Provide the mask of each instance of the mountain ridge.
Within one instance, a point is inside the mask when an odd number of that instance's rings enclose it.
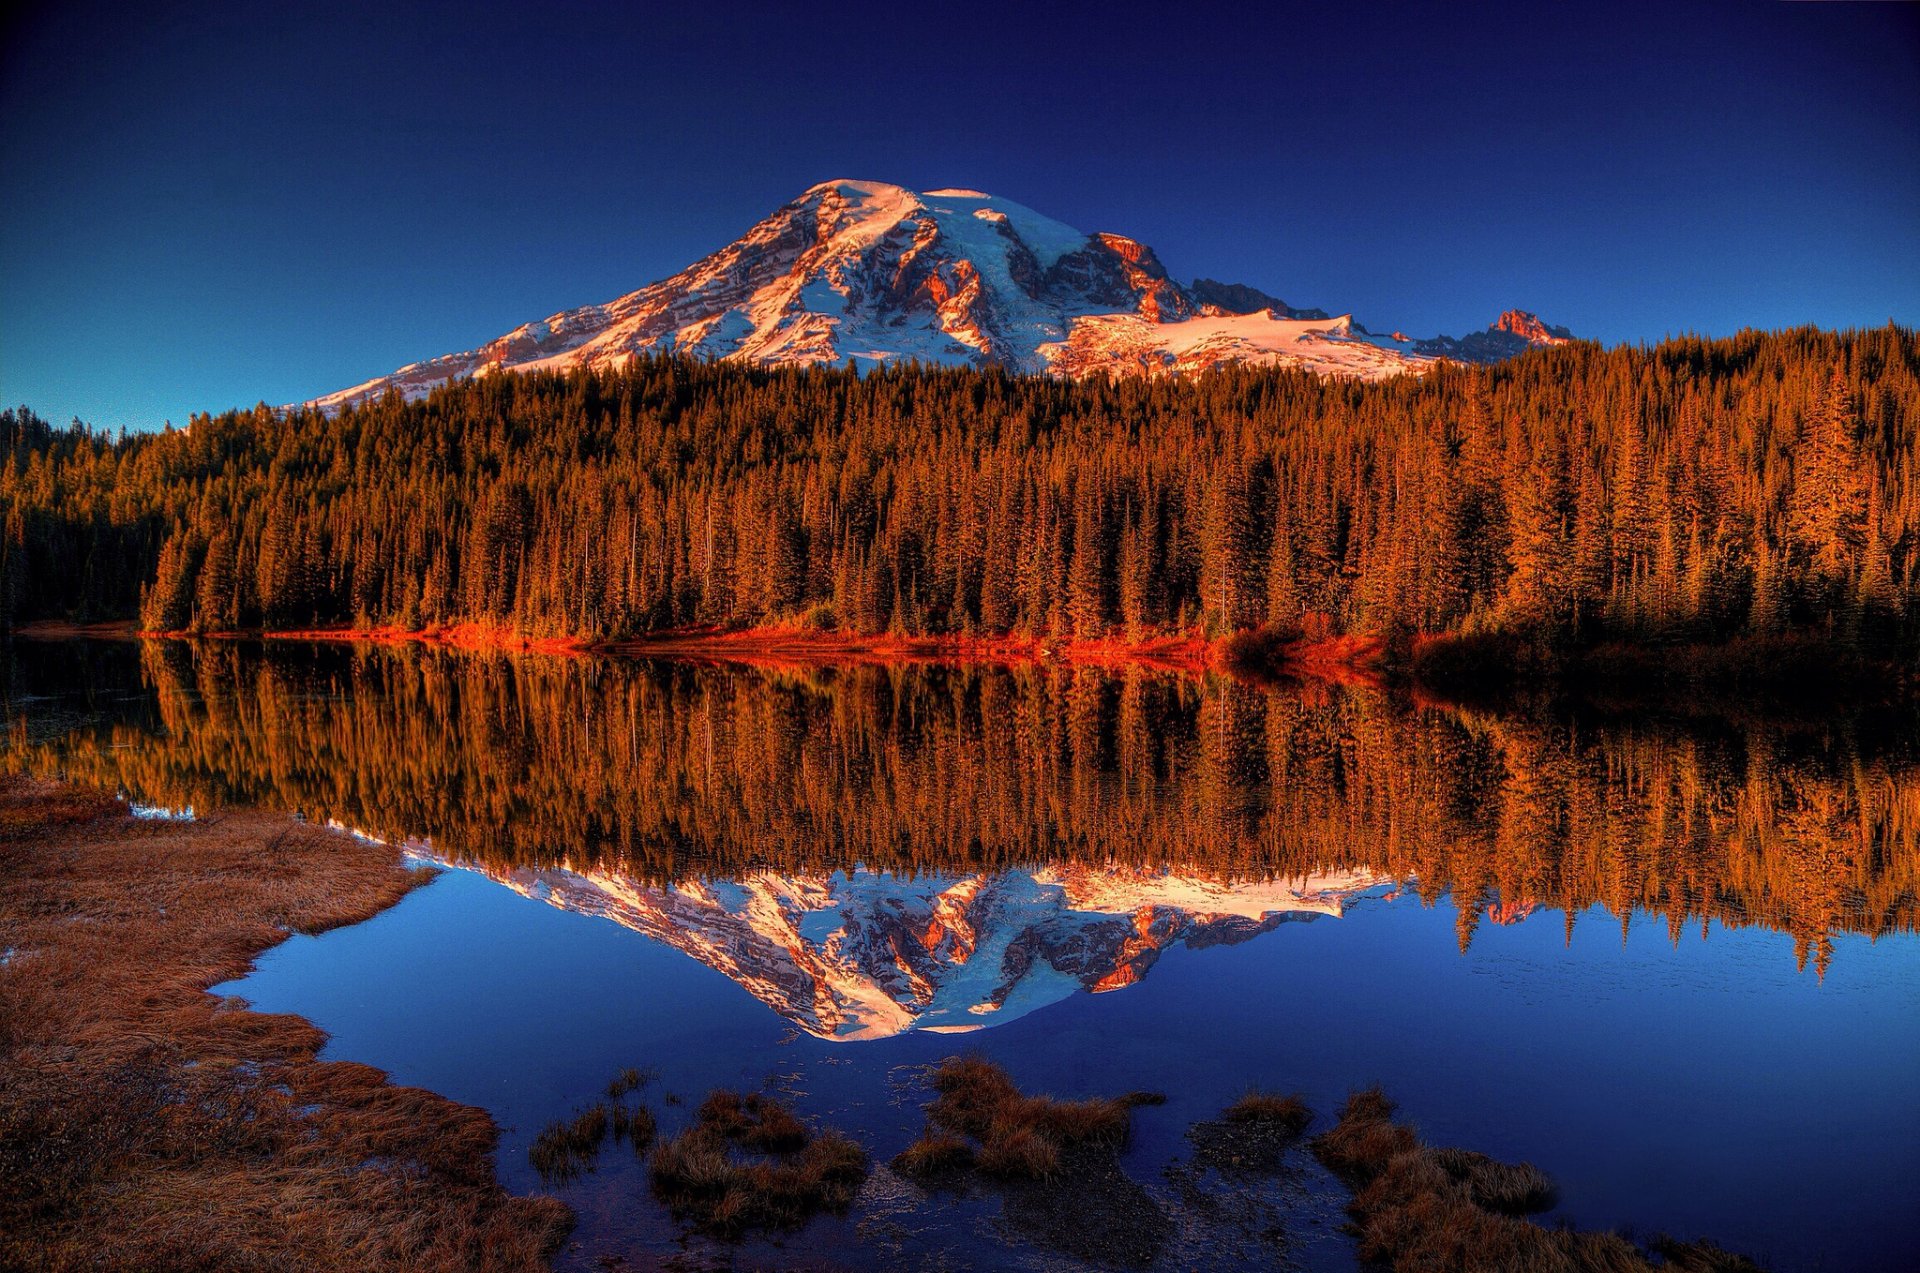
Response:
[[[468,350],[423,360],[304,404],[329,411],[393,391],[415,398],[448,381],[512,370],[616,369],[637,354],[671,352],[769,365],[876,365],[903,360],[1066,376],[1195,374],[1224,363],[1291,366],[1331,375],[1373,380],[1425,369],[1440,360],[1490,362],[1572,337],[1523,311],[1510,310],[1488,329],[1460,339],[1376,335],[1345,314],[1292,306],[1257,287],[1202,278],[1186,286],[1173,279],[1150,246],[1114,232],[1084,233],[1017,203],[970,189],[946,188],[917,193],[889,183],[840,179],[820,183],[765,217],[737,239],[673,275],[608,302],[560,311]]]

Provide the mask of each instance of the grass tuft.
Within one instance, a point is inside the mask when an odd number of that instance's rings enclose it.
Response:
[[[1262,1125],[1277,1128],[1290,1135],[1298,1135],[1312,1122],[1313,1114],[1299,1094],[1282,1095],[1250,1090],[1222,1113],[1223,1120],[1234,1123]]]
[[[652,1148],[657,1136],[657,1125],[653,1112],[642,1106],[617,1105],[612,1108],[611,1131],[615,1138],[627,1140],[639,1155],[643,1156]]]
[[[745,1097],[724,1089],[711,1092],[697,1108],[693,1126],[654,1149],[650,1179],[656,1196],[678,1216],[705,1232],[733,1238],[753,1229],[796,1228],[822,1210],[843,1211],[855,1198],[870,1169],[864,1149],[837,1131],[814,1133],[785,1106],[772,1098],[756,1094]]]
[[[606,1094],[610,1100],[619,1100],[651,1082],[656,1075],[651,1071],[632,1067],[626,1067],[620,1071],[607,1087]]]
[[[1048,1096],[1024,1096],[1003,1069],[983,1058],[970,1056],[950,1059],[935,1070],[930,1084],[938,1095],[927,1111],[931,1124],[981,1142],[977,1163],[988,1174],[1005,1177],[1045,1178],[1058,1171],[1061,1150],[1080,1145],[1123,1146],[1129,1134],[1131,1108],[1149,1102],[1150,1093],[1132,1097],[1061,1100]]]
[[[612,1108],[607,1103],[598,1103],[569,1118],[555,1121],[538,1134],[529,1150],[529,1161],[544,1182],[550,1185],[568,1182],[591,1170],[602,1143],[607,1136],[616,1116]]]
[[[1060,1169],[1061,1151],[1057,1143],[1032,1127],[994,1123],[985,1137],[977,1158],[978,1167],[988,1175],[1004,1178],[1045,1179],[1053,1177]]]
[[[924,1133],[891,1161],[894,1169],[901,1174],[920,1181],[938,1180],[959,1175],[975,1165],[975,1154],[969,1141],[958,1135],[929,1126]]]

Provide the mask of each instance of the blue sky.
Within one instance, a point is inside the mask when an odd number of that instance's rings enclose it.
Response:
[[[837,4],[535,5],[39,5],[0,33],[0,401],[107,426],[152,427],[206,409],[308,398],[578,304],[607,300],[681,268],[815,182],[837,176],[986,189],[1084,229],[1122,232],[1153,245],[1176,277],[1215,276],[1417,334],[1478,328],[1516,305],[1608,343],[1754,326],[1920,324],[1920,4],[1390,5],[1160,5]]]

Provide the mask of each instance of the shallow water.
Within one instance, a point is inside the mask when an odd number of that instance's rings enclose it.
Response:
[[[18,646],[10,666],[8,763],[92,779],[159,808],[263,802],[401,842],[441,876],[366,924],[278,946],[225,992],[312,1019],[333,1036],[328,1051],[490,1110],[504,1127],[499,1170],[511,1189],[539,1189],[525,1150],[544,1124],[592,1101],[622,1066],[659,1071],[641,1094],[670,1127],[710,1087],[772,1088],[887,1159],[920,1129],[920,1067],[964,1049],[1000,1060],[1026,1088],[1078,1096],[1158,1088],[1170,1102],[1138,1111],[1123,1166],[1153,1200],[1174,1207],[1190,1152],[1183,1133],[1252,1085],[1303,1092],[1325,1118],[1352,1087],[1381,1082],[1430,1140],[1537,1163],[1561,1185],[1555,1220],[1714,1239],[1777,1270],[1908,1268],[1920,1215],[1911,1184],[1920,1161],[1920,941],[1915,935],[1920,785],[1908,723],[1518,719],[1448,712],[1342,691],[1086,672],[879,669],[773,672],[381,650]],[[631,1149],[612,1144],[593,1173],[558,1190],[581,1214],[568,1263],[621,1254],[641,1268],[673,1255],[758,1266],[1077,1268],[987,1194],[932,1198],[880,1170],[848,1216],[736,1249],[684,1238],[652,1200]],[[1336,1185],[1299,1152],[1283,1179],[1254,1186],[1205,1224],[1188,1207],[1156,1267],[1352,1267]]]

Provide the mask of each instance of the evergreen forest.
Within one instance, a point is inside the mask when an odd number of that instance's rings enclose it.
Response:
[[[23,407],[0,416],[0,622],[130,620],[153,632],[474,626],[520,636],[614,640],[667,630],[766,626],[834,632],[1123,640],[1261,630],[1378,636],[1391,651],[1429,637],[1503,633],[1542,651],[1681,646],[1787,636],[1909,665],[1920,645],[1920,334],[1892,326],[1841,333],[1807,329],[1609,349],[1576,343],[1485,368],[1444,365],[1425,375],[1367,384],[1277,369],[1222,368],[1199,378],[1068,381],[907,365],[878,370],[766,369],[665,357],[636,359],[619,371],[483,376],[408,402],[394,395],[334,414],[261,408],[194,417],[187,427],[113,437],[79,423],[56,429]]]

